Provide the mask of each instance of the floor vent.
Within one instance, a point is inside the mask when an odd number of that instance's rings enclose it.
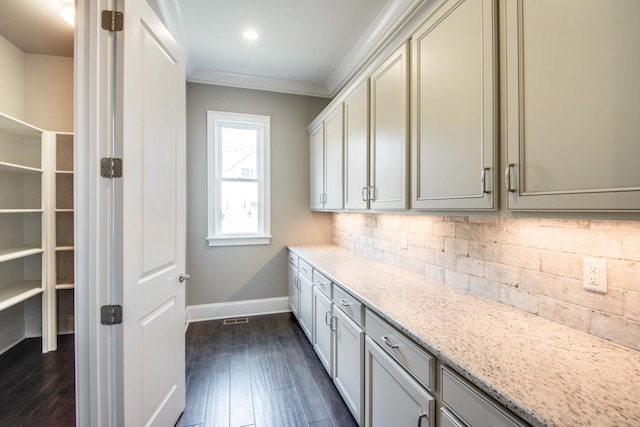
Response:
[[[226,319],[223,321],[223,325],[228,325],[245,324],[249,322],[249,319],[245,317],[243,318],[236,318]]]

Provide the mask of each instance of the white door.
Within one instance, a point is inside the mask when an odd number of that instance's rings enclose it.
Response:
[[[124,30],[118,46],[119,67],[116,80],[122,103],[116,118],[122,129],[123,176],[122,181],[122,205],[116,216],[117,236],[122,238],[121,252],[123,317],[122,364],[124,426],[173,426],[180,415],[185,405],[185,291],[179,278],[185,267],[185,185],[186,181],[185,140],[185,69],[182,51],[145,1],[127,1],[124,5]]]

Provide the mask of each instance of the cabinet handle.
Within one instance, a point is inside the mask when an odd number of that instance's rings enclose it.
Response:
[[[339,301],[342,305],[347,307],[351,305],[352,305],[352,303],[345,299],[340,299]]]
[[[296,278],[295,281],[295,285],[297,289],[300,289],[300,278]]]
[[[481,176],[481,194],[489,194],[492,192],[489,190],[487,190],[486,183],[486,178],[487,172],[491,169],[487,167],[486,167],[482,169]]]
[[[397,344],[393,344],[389,341],[388,336],[382,336],[382,340],[383,340],[385,344],[391,348],[395,349],[399,347]]]
[[[511,188],[511,169],[516,165],[512,163],[511,163],[509,164],[508,164],[505,170],[505,182],[506,188],[508,192],[515,192],[516,190]]]
[[[330,311],[327,311],[325,314],[325,324],[329,326],[331,326],[331,322]]]
[[[367,197],[365,193],[367,189],[367,187],[362,187],[361,195],[362,197],[362,201],[367,201]]]
[[[368,197],[369,195],[369,200],[372,201],[375,199],[375,195],[374,186],[369,186]]]
[[[336,316],[332,316],[330,319],[330,327],[331,331],[335,332],[337,330],[337,326],[334,325],[337,325],[337,318]]]
[[[428,414],[424,413],[422,413],[419,415],[418,422],[418,427],[421,427],[422,425],[422,420],[424,419],[428,419]]]

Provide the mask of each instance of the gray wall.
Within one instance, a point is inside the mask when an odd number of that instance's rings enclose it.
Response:
[[[286,245],[326,244],[331,242],[331,216],[326,213],[311,213],[309,209],[309,147],[306,127],[328,103],[329,99],[191,83],[187,83],[187,186],[188,190],[187,220],[187,271],[192,275],[187,287],[187,305],[193,305],[288,296],[287,279],[288,269]],[[207,246],[206,114],[208,110],[267,115],[271,117],[271,245],[212,247]]]

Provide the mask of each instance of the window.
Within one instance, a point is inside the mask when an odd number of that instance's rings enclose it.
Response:
[[[208,246],[249,245],[267,244],[270,242],[270,117],[257,115],[208,111],[207,120],[208,204]]]

